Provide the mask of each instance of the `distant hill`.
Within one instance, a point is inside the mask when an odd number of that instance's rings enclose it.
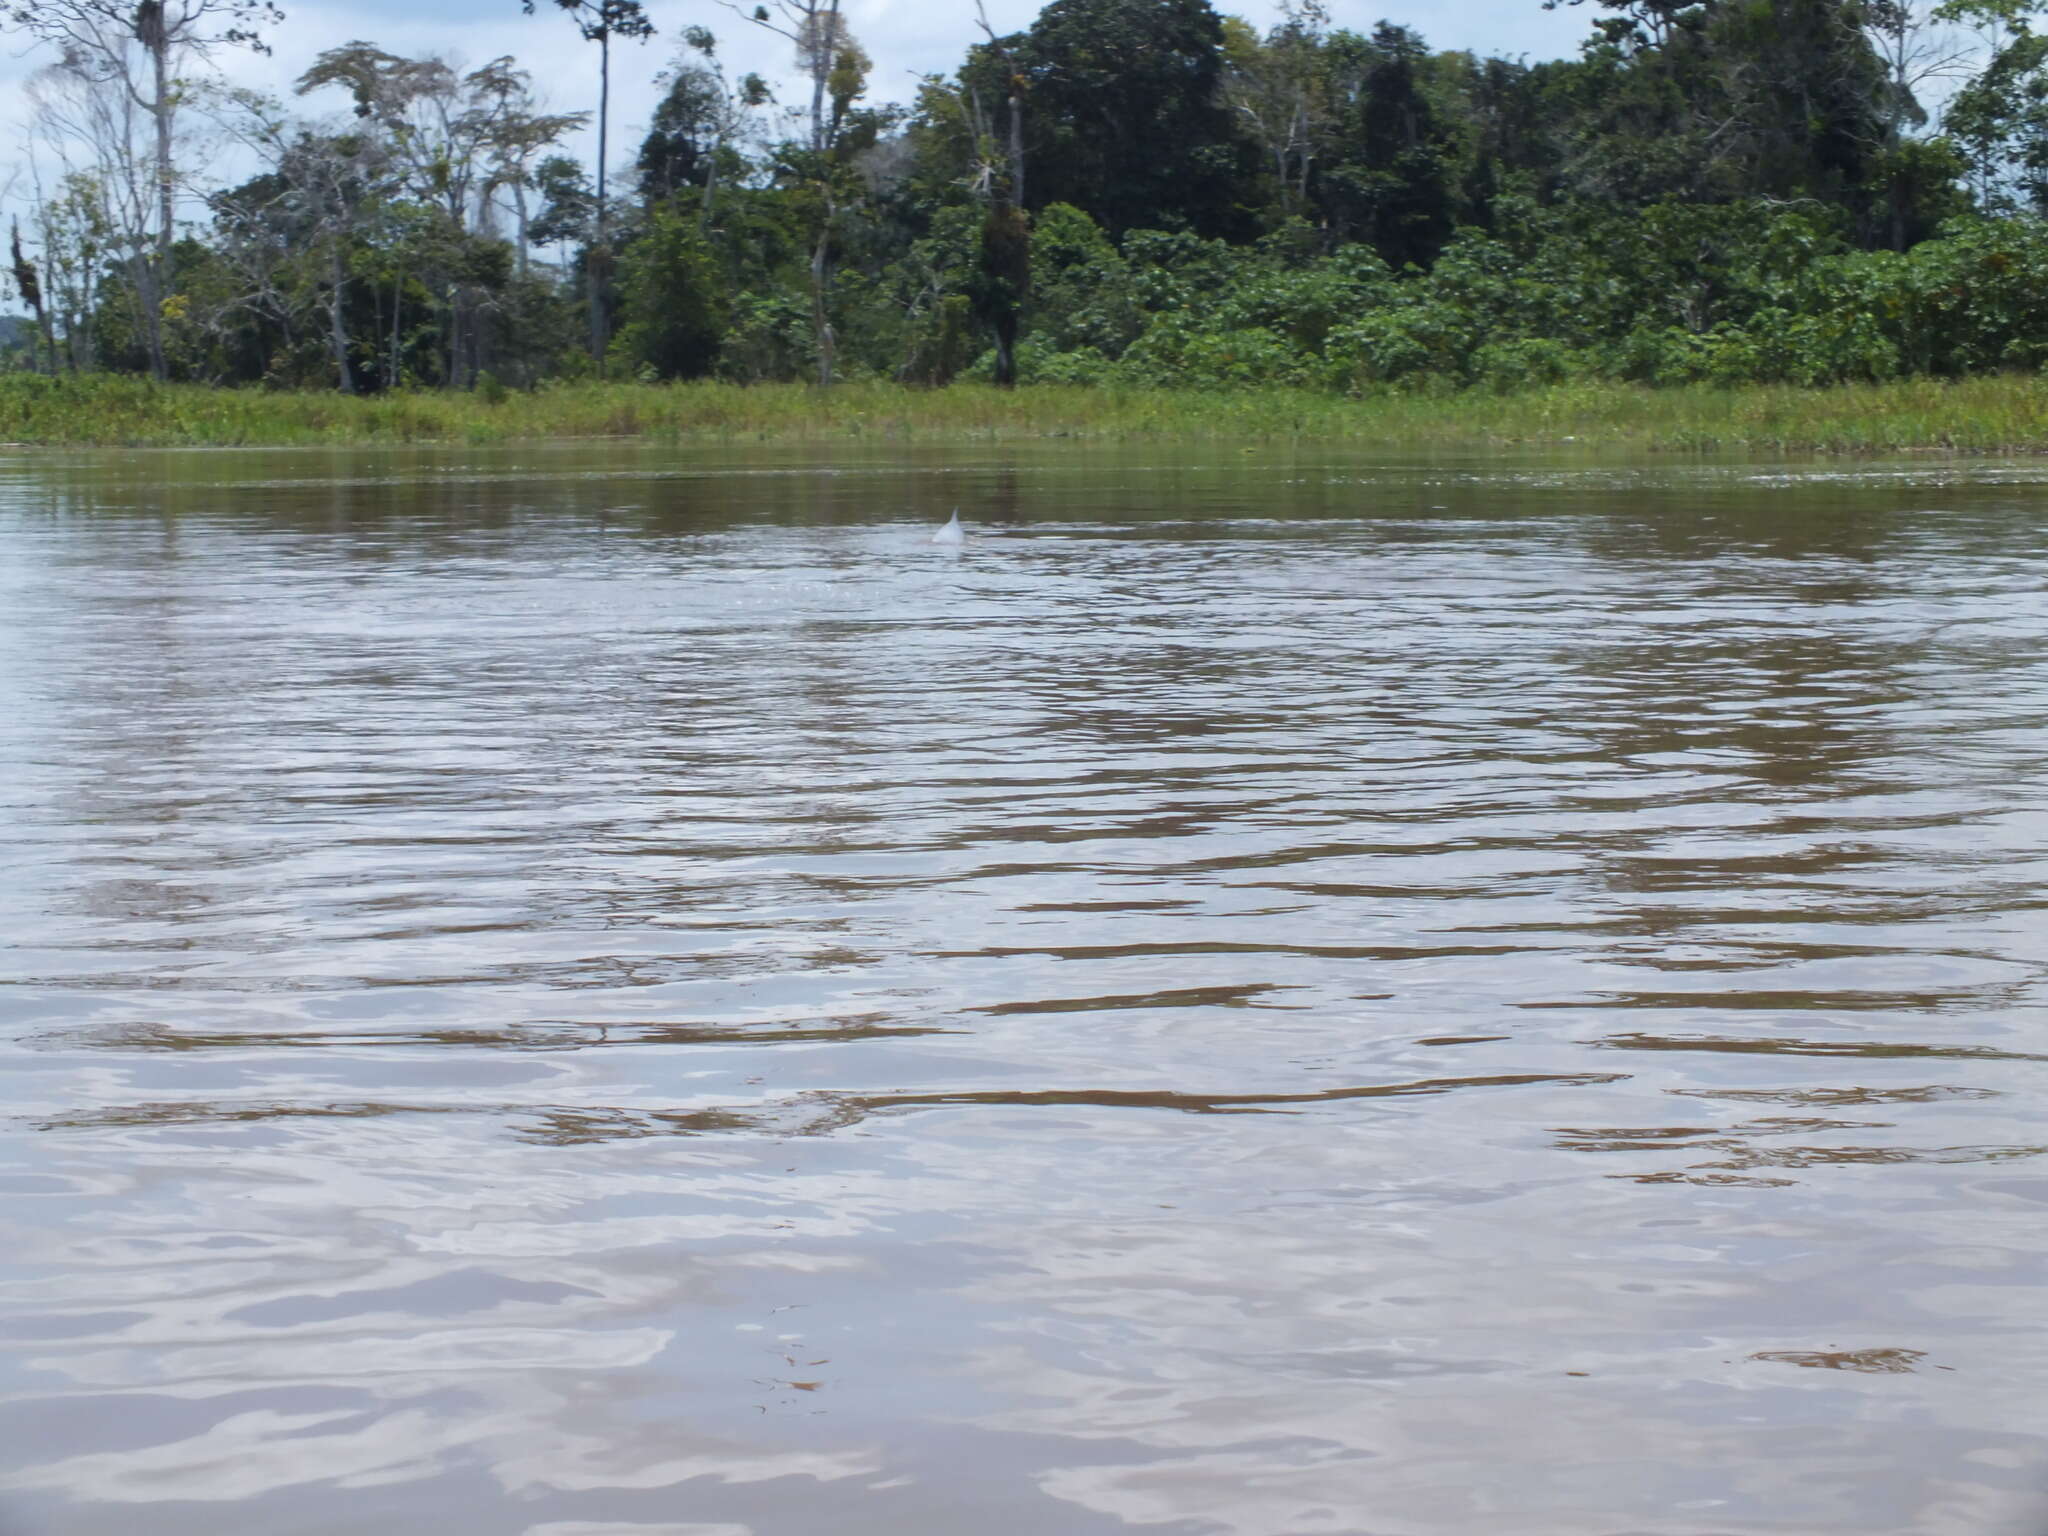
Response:
[[[29,317],[16,315],[0,315],[0,352],[7,352],[27,345],[33,329],[32,322]]]

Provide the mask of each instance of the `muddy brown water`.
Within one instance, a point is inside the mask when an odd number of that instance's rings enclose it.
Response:
[[[0,456],[0,1529],[12,1536],[1098,1536],[2005,1536],[2048,1529],[2048,1160],[2048,469],[2004,464],[1710,465],[1057,446],[1041,449],[698,452],[645,448]],[[972,535],[956,555],[927,540],[956,503]]]

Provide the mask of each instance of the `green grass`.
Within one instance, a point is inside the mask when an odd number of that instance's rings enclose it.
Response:
[[[1591,450],[1869,453],[1933,450],[1980,453],[2048,452],[2048,383],[2033,374],[1805,389],[1780,386],[1652,388],[1617,384],[1566,384],[1509,394],[1402,395],[1356,400],[1292,390],[1160,391],[1040,386],[1005,392],[975,384],[923,390],[858,382],[824,392],[798,385],[570,383],[511,395],[495,406],[470,393],[407,392],[367,398],[184,385],[157,387],[141,379],[107,376],[55,379],[0,375],[0,443],[42,446],[228,446],[388,444],[626,437],[693,443],[989,442],[1068,438],[1102,441],[1290,441],[1453,449],[1567,445]]]

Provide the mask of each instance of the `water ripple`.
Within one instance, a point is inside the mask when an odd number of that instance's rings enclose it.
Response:
[[[624,443],[513,450],[0,458],[0,1193],[0,1528],[33,1536],[461,1529],[529,1536],[768,1536],[779,1532],[1431,1536],[2036,1536],[2048,1514],[2037,1293],[2048,1277],[2038,1089],[2048,882],[2048,563],[2038,540],[2039,465],[1592,465],[1567,459],[1368,463],[1289,453],[884,450],[716,458]],[[926,542],[956,501],[974,536],[956,557]]]

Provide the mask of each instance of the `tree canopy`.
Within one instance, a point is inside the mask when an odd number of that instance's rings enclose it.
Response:
[[[597,52],[589,103],[549,111],[510,55],[470,70],[356,41],[320,54],[297,82],[309,119],[260,98],[224,96],[263,169],[236,187],[212,187],[179,142],[115,132],[153,57],[127,0],[0,9],[29,34],[54,37],[52,16],[99,28],[97,52],[66,44],[39,82],[43,142],[63,148],[10,255],[11,282],[35,318],[14,356],[36,368],[135,367],[168,376],[368,389],[536,382],[601,367],[651,378],[880,376],[936,384],[961,375],[1204,386],[1281,381],[1343,390],[1494,386],[1569,376],[1829,380],[2033,365],[2048,346],[2035,277],[2048,266],[2048,36],[2019,0],[1592,0],[1578,56],[1541,63],[1434,49],[1413,25],[1336,26],[1322,0],[1290,0],[1264,31],[1201,0],[1052,0],[1023,31],[984,37],[901,105],[871,99],[869,59],[836,0],[777,0],[740,16],[785,38],[801,84],[783,104],[759,76],[729,77],[712,31],[689,26],[650,59],[662,94],[620,161],[620,187],[563,151],[573,128],[606,122],[610,77],[652,27],[627,0],[555,0]],[[195,78],[220,44],[287,41],[290,25],[264,6],[190,0],[200,18],[177,60]]]

